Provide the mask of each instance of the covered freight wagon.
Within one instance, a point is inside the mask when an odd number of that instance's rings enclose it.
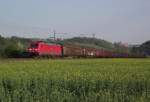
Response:
[[[84,56],[84,48],[77,46],[69,45],[65,45],[61,48],[63,48],[63,56],[65,57],[69,57],[67,56],[72,57],[79,57]]]

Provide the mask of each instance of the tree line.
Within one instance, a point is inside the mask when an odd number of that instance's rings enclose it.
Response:
[[[9,56],[9,58],[13,57],[17,57],[18,56],[24,52],[27,46],[30,41],[30,39],[21,38],[15,37],[14,36],[9,38],[5,38],[1,36],[0,37],[0,57],[3,58],[8,58]]]
[[[26,38],[22,38],[14,36],[10,37],[4,37],[0,36],[0,58],[10,58],[17,57],[21,55],[25,52],[31,41],[36,40],[43,40],[50,43],[57,43],[66,44],[70,43],[82,46],[92,47],[102,49],[113,51],[117,52],[130,53],[145,54],[146,56],[150,56],[150,41],[148,41],[142,44],[137,46],[135,45],[130,46],[126,46],[120,42],[116,43],[112,43],[105,40],[94,38],[77,37],[69,39],[67,39],[56,41],[52,41],[49,39],[42,39]]]

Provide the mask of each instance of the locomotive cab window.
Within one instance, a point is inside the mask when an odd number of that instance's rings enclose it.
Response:
[[[31,44],[31,48],[38,48],[38,44]]]

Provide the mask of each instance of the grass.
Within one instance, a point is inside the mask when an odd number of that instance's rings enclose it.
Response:
[[[1,60],[0,63],[0,102],[149,102],[150,98],[150,59],[81,59],[49,60],[27,60],[21,59],[23,60]]]

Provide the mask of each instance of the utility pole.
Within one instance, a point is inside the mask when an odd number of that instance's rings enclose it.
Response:
[[[68,34],[66,33],[60,33],[56,32],[55,28],[53,31],[54,32],[50,32],[54,35],[51,37],[49,37],[55,41],[57,40],[56,35],[57,34]]]
[[[93,32],[92,37],[95,38],[95,34]]]
[[[85,34],[80,34],[80,37],[86,37]]]
[[[49,32],[52,33],[52,36],[50,36],[50,39],[53,39],[55,42],[56,38],[56,31],[54,29],[53,32]]]
[[[56,32],[54,28],[53,32],[54,36],[53,34],[54,38],[54,42],[56,39]]]

